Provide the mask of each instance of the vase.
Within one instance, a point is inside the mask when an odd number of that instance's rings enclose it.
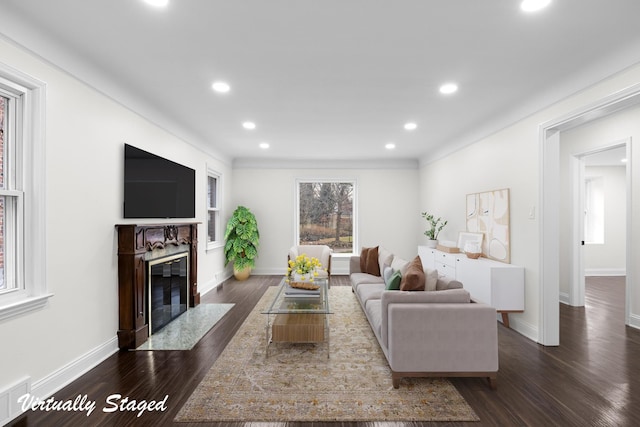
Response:
[[[427,240],[426,246],[430,248],[436,248],[438,243],[438,240],[436,239],[431,239]]]
[[[238,270],[234,266],[234,276],[236,280],[241,281],[247,280],[249,278],[251,271],[251,267],[246,267],[243,269]]]

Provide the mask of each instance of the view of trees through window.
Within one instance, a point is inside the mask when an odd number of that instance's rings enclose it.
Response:
[[[334,253],[353,253],[354,235],[354,182],[299,182],[299,245],[327,245],[333,249]]]

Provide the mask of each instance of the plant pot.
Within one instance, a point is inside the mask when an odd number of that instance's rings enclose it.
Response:
[[[438,243],[438,241],[436,238],[435,240],[429,239],[431,240],[427,240],[426,246],[430,248],[436,248]]]
[[[249,278],[251,271],[251,267],[245,267],[244,269],[238,270],[234,267],[234,276],[236,280],[241,281],[247,280]]]

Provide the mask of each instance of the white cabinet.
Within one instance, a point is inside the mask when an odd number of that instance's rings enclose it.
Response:
[[[473,299],[495,307],[498,312],[502,313],[502,319],[505,326],[509,327],[508,312],[524,312],[524,268],[515,265],[502,263],[485,258],[471,259],[462,253],[448,253],[419,245],[418,252],[424,268],[436,269],[440,275],[446,275],[454,278],[462,283],[464,288],[469,291]]]

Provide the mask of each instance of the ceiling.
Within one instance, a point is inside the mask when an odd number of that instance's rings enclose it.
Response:
[[[176,135],[228,161],[261,161],[291,159],[382,161],[416,160],[429,161],[488,135],[544,107],[640,61],[640,0],[554,0],[547,9],[529,15],[519,10],[519,0],[172,0],[166,9],[155,9],[140,0],[0,0],[1,32]],[[451,80],[459,84],[459,91],[447,97],[439,93],[438,86]],[[232,90],[222,96],[211,91],[211,83],[220,80],[228,82]],[[418,124],[414,131],[406,131],[403,127],[408,121]],[[242,127],[244,120],[256,123],[252,131]],[[395,142],[395,150],[384,149],[388,142]],[[269,142],[269,149],[259,149],[260,142]]]

